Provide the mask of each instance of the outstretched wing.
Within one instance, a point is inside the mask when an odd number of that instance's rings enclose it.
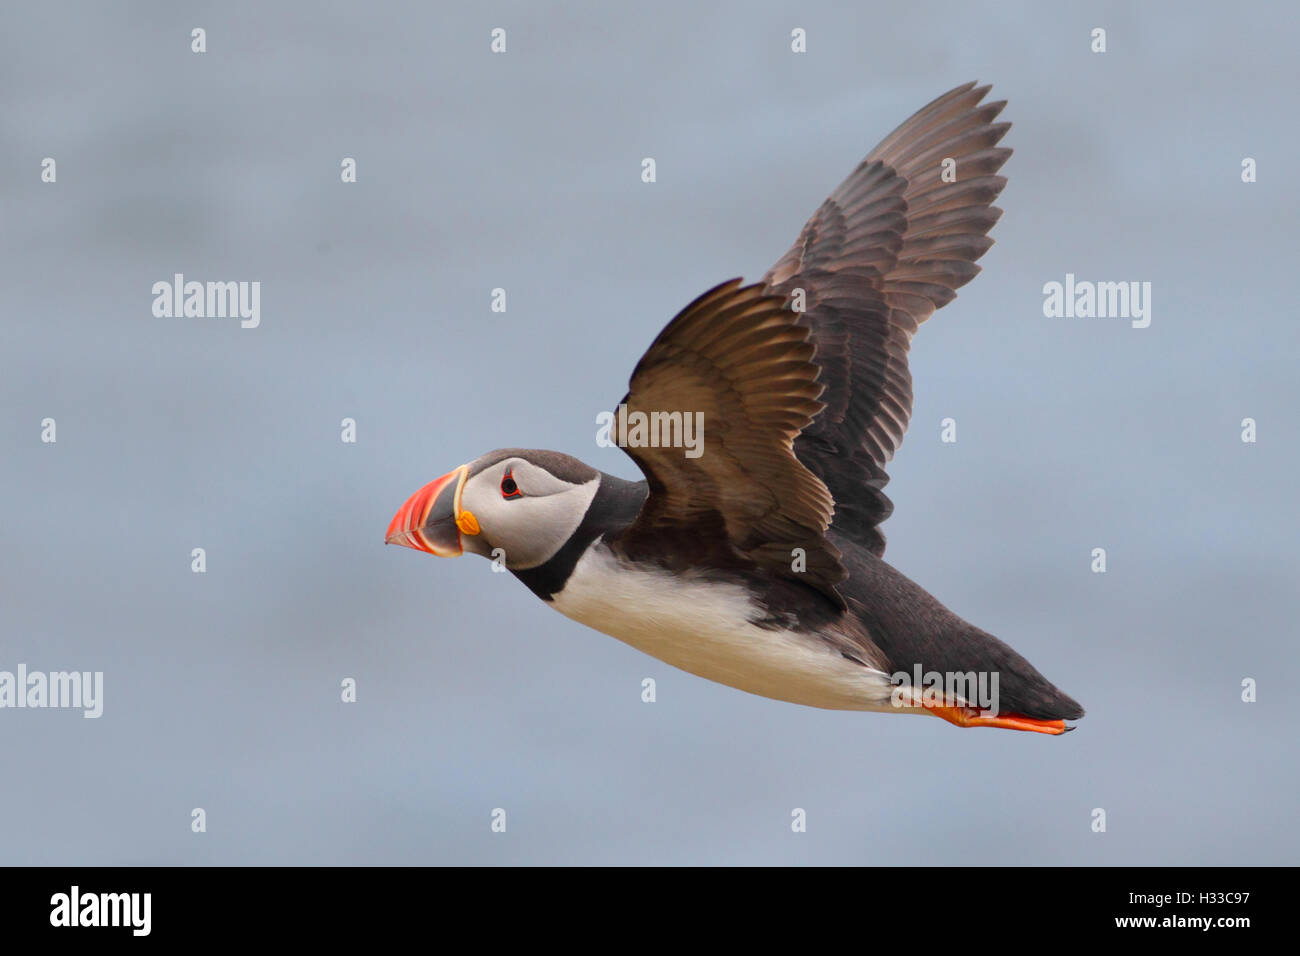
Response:
[[[994,122],[1006,101],[980,103],[990,88],[968,83],[932,101],[886,137],[816,211],[794,245],[763,278],[768,290],[804,306],[799,322],[809,330],[821,374],[823,407],[793,445],[798,459],[824,483],[835,499],[834,529],[881,556],[885,540],[878,527],[893,510],[883,490],[888,480],[885,467],[901,443],[910,418],[913,396],[907,358],[911,338],[919,326],[980,271],[975,263],[993,243],[986,235],[1002,212],[991,205],[1007,181],[997,173],[1012,151],[997,145],[1011,125]]]
[[[679,313],[659,335],[634,369],[621,417],[628,425],[616,437],[648,479],[649,495],[635,522],[610,543],[632,559],[654,561],[671,568],[746,568],[798,579],[817,588],[842,607],[835,585],[845,577],[837,551],[824,537],[835,507],[826,485],[796,458],[792,443],[823,408],[809,330],[779,297],[734,279],[703,294]],[[663,441],[662,426],[678,414],[702,425],[695,450]]]

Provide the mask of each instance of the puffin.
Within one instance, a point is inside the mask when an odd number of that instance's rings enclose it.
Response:
[[[1011,124],[997,121],[1006,100],[983,102],[991,87],[970,82],[931,101],[882,140],[811,216],[792,246],[757,283],[728,280],[701,294],[670,321],[637,363],[616,413],[607,413],[608,438],[634,460],[645,480],[626,481],[560,452],[521,448],[493,450],[420,487],[394,514],[384,540],[443,558],[471,552],[491,559],[557,611],[679,669],[754,694],[814,708],[934,715],[952,724],[1063,735],[1085,711],[1009,645],[955,614],[884,559],[882,524],[891,513],[886,468],[902,441],[913,408],[908,346],[918,328],[975,276],[1001,210],[992,205],[1007,181],[999,172],[1012,150],[999,145]]]

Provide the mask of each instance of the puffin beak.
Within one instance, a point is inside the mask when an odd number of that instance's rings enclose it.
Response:
[[[443,557],[456,557],[463,553],[461,533],[478,534],[479,527],[473,514],[460,508],[462,490],[468,475],[468,465],[462,465],[451,472],[427,484],[410,497],[393,517],[386,534],[386,543],[402,545]]]

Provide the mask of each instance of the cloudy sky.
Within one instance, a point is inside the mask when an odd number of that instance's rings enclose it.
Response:
[[[0,16],[0,272],[8,302],[0,329],[0,670],[103,672],[102,717],[67,709],[0,709],[0,864],[822,863],[885,865],[1294,863],[1297,858],[1297,424],[1300,335],[1289,278],[1300,252],[1295,11],[1255,4],[894,4],[570,5],[270,4],[9,5]],[[965,618],[1009,641],[1089,711],[1068,737],[960,730],[939,721],[809,709],[744,694],[682,673],[562,617],[482,560],[442,561],[381,543],[390,516],[418,486],[491,448],[515,445],[561,449],[622,477],[637,477],[629,458],[595,444],[595,415],[618,401],[635,360],[678,307],[721,279],[762,274],[821,200],[885,133],[934,96],[970,78],[992,83],[1013,125],[1002,220],[982,273],[914,341],[915,415],[892,472],[888,559]],[[154,316],[152,286],[175,276],[260,283],[260,320]],[[1151,283],[1151,320],[1044,317],[1043,286],[1066,278]],[[492,288],[507,289],[507,312],[490,310]],[[942,419],[956,419],[958,442],[940,441]],[[494,27],[506,29],[506,53],[489,51]],[[657,182],[641,182],[642,158],[656,159]],[[657,702],[641,702],[642,679],[657,681]],[[356,159],[357,182],[341,182],[343,158]],[[791,52],[793,29],[806,30],[807,53]],[[791,832],[793,809],[807,812],[807,833]]]

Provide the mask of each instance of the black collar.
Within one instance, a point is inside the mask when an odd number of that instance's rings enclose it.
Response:
[[[552,557],[542,564],[532,568],[511,572],[536,595],[546,601],[552,601],[555,594],[562,590],[578,561],[591,543],[601,535],[609,536],[622,530],[634,521],[648,493],[647,482],[630,482],[601,472],[599,486],[580,524],[567,541]]]

